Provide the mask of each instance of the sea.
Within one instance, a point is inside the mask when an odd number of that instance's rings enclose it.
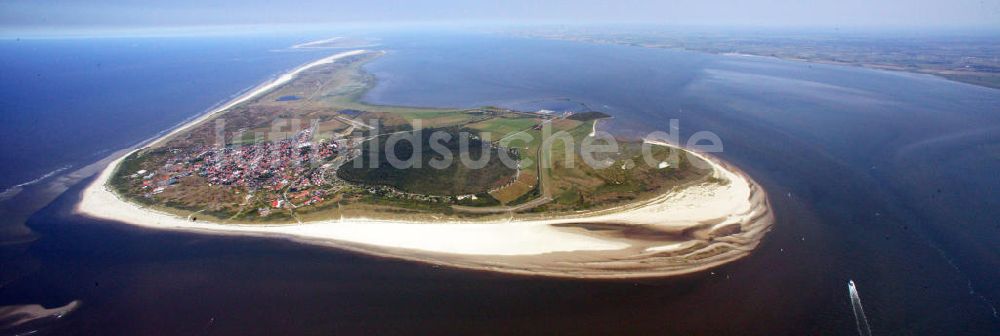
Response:
[[[1000,168],[1000,91],[923,75],[744,56],[524,38],[495,33],[420,30],[352,33],[376,39],[386,54],[365,67],[378,82],[362,99],[375,104],[446,107],[501,106],[524,110],[601,111],[614,116],[599,128],[632,139],[668,129],[675,118],[682,141],[699,132],[713,132],[724,145],[718,156],[742,169],[766,189],[777,218],[773,229],[750,257],[706,271],[679,277],[632,280],[569,280],[458,270],[266,238],[228,237],[152,230],[80,217],[72,212],[81,191],[107,159],[180,124],[278,74],[342,49],[289,49],[291,45],[340,35],[316,33],[162,37],[34,38],[0,40],[0,292],[0,314],[24,306],[73,307],[63,314],[19,324],[9,316],[0,316],[0,334],[144,334],[225,335],[290,334],[583,334],[751,335],[874,334],[995,335],[1000,328]]]

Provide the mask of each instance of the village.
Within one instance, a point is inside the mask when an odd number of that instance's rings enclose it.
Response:
[[[221,147],[211,146],[196,146],[189,149],[170,149],[172,156],[156,171],[140,170],[131,176],[142,181],[142,188],[145,192],[144,197],[151,198],[192,175],[203,178],[209,186],[226,186],[251,195],[259,191],[276,194],[270,202],[273,208],[284,208],[289,200],[301,200],[299,206],[309,205],[323,201],[326,192],[319,187],[330,184],[321,168],[338,156],[340,144],[325,140],[313,141],[312,130],[308,128],[287,139]]]
[[[221,147],[215,146],[195,146],[188,149],[170,149],[170,157],[156,170],[140,170],[129,176],[136,181],[141,181],[141,189],[145,198],[154,199],[169,188],[176,187],[183,179],[193,176],[203,179],[208,186],[223,186],[245,195],[247,202],[253,197],[265,197],[267,206],[256,209],[259,216],[265,217],[278,209],[294,209],[321,203],[349,185],[358,187],[358,191],[381,198],[446,204],[470,199],[475,200],[476,195],[440,196],[408,193],[386,185],[357,185],[336,177],[337,168],[359,154],[354,148],[365,139],[314,140],[313,129],[306,129],[287,139],[276,141],[265,141],[246,144],[232,144]]]
[[[238,196],[238,203],[231,203],[229,214],[233,216],[253,213],[261,219],[274,213],[288,211],[294,215],[300,208],[327,203],[361,199],[377,202],[387,202],[396,206],[440,207],[465,206],[491,206],[497,203],[489,194],[513,184],[520,177],[520,162],[511,175],[501,183],[477,193],[435,194],[402,190],[396,185],[355,181],[338,175],[345,164],[361,156],[362,143],[375,138],[409,131],[399,131],[387,134],[352,135],[354,129],[372,129],[372,126],[338,115],[336,119],[349,124],[348,128],[329,137],[318,134],[318,125],[287,135],[284,139],[245,142],[233,141],[225,146],[206,144],[166,148],[159,155],[159,163],[139,167],[131,174],[121,176],[128,178],[130,187],[140,197],[154,203],[172,203],[178,196],[174,189],[181,190],[187,185],[203,185],[230,191],[230,196]],[[551,111],[542,110],[535,113],[503,110],[507,113],[516,113],[525,117],[539,117],[543,120],[565,119],[575,115],[569,111],[556,115]],[[488,146],[491,150],[508,152],[519,161],[521,148],[508,148],[500,146],[499,141],[491,141]],[[545,123],[541,122],[530,126],[530,131],[538,131]],[[479,133],[469,134],[470,140],[480,141]],[[510,119],[491,119],[503,124]],[[484,130],[468,129],[474,133]]]

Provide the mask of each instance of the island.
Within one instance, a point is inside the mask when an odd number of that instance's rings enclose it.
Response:
[[[581,278],[624,278],[669,276],[701,271],[748,256],[775,222],[766,192],[741,170],[714,157],[657,139],[622,140],[598,129],[597,122],[610,116],[599,111],[581,112],[521,111],[491,106],[461,109],[370,105],[360,99],[377,81],[362,66],[386,54],[382,51],[356,50],[338,53],[294,69],[111,162],[84,190],[75,211],[86,216],[153,228],[203,233],[276,237],[368,254],[460,268],[530,275]],[[590,147],[615,143],[614,150],[588,151]]]

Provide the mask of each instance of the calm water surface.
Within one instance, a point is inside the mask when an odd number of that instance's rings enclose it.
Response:
[[[381,104],[464,107],[498,105],[527,109],[602,110],[615,116],[607,129],[634,136],[665,128],[671,118],[680,119],[682,136],[704,130],[715,132],[725,143],[720,156],[744,169],[768,190],[779,221],[753,256],[711,271],[679,278],[632,281],[569,281],[466,272],[364,256],[267,239],[214,237],[144,230],[81,218],[70,213],[82,186],[77,184],[28,221],[38,240],[5,246],[0,305],[40,303],[51,308],[79,299],[82,307],[59,321],[41,325],[43,332],[93,334],[233,334],[426,333],[440,331],[467,333],[846,334],[857,333],[847,289],[848,278],[855,281],[875,334],[990,334],[1000,330],[1000,319],[993,308],[1000,299],[1000,228],[997,223],[1000,194],[1000,92],[923,76],[753,58],[717,56],[675,51],[465,35],[396,35],[383,36],[386,56],[366,66],[380,82],[364,99]],[[235,66],[222,89],[217,82],[188,82],[169,77],[143,88],[156,99],[139,99],[121,108],[138,113],[152,102],[163,102],[173,113],[121,140],[102,144],[116,149],[147,137],[276,72],[321,55],[275,53],[258,47],[254,58]],[[126,137],[114,131],[148,118],[80,108],[66,119],[88,114],[115,127],[74,130],[93,137]],[[117,104],[128,98],[129,86],[118,86],[119,93],[100,96]],[[70,52],[81,46],[52,41],[48,48]],[[167,75],[136,62],[141,70]],[[6,161],[18,154],[4,152]],[[196,53],[194,48],[173,55]]]

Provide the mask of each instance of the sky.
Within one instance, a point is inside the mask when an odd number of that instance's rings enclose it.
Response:
[[[404,0],[300,0],[292,2],[269,0],[179,0],[165,1],[137,0],[2,0],[0,4],[0,29],[71,29],[127,27],[131,28],[236,25],[325,24],[464,23],[482,22],[519,24],[548,23],[564,24],[581,23],[638,23],[727,26],[764,26],[913,27],[1000,27],[1000,0],[664,0],[519,0],[485,1],[437,0],[428,1]]]

